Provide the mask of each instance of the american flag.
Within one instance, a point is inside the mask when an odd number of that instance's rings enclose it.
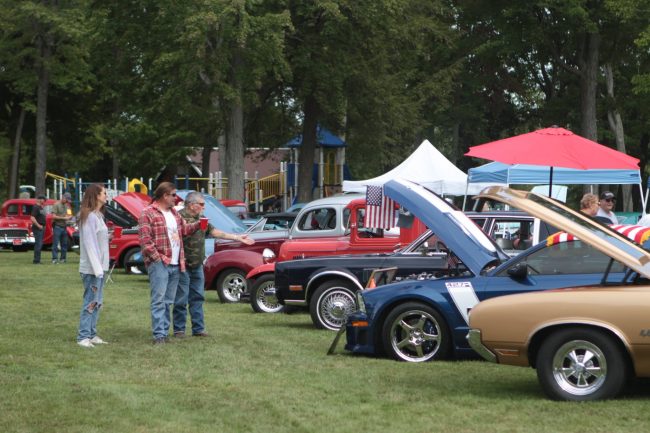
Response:
[[[383,194],[383,186],[371,186],[367,186],[366,205],[365,227],[373,228],[391,229],[395,224],[395,205],[394,201]]]

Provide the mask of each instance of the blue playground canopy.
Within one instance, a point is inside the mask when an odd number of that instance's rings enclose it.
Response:
[[[468,170],[468,183],[475,183],[524,184],[549,184],[550,167],[542,166],[519,164],[510,165],[498,162],[493,162]],[[587,170],[553,167],[553,184],[641,184],[640,171],[631,169],[591,169]]]
[[[317,137],[318,145],[322,147],[329,147],[333,148],[342,147],[346,147],[347,145],[342,139],[324,127],[318,126],[317,129]],[[295,137],[291,140],[287,142],[285,146],[292,148],[298,147],[302,145],[302,134]]]

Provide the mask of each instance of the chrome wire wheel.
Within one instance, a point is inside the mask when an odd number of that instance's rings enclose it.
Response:
[[[225,303],[235,303],[239,302],[242,296],[247,293],[247,284],[245,276],[242,271],[236,270],[230,270],[224,272],[219,278],[217,290],[220,300]]]
[[[345,289],[334,289],[330,290],[321,297],[318,308],[319,312],[319,316],[325,328],[333,330],[337,330],[344,325],[347,318],[355,309],[355,300],[354,295]]]
[[[276,313],[283,310],[284,306],[278,302],[275,290],[275,284],[274,275],[264,276],[255,284],[251,298],[251,304],[255,312]]]
[[[406,308],[398,308],[388,316],[384,331],[385,345],[395,359],[410,362],[423,362],[446,356],[445,346],[447,346],[444,328],[438,315],[431,309],[425,306],[411,307],[407,305]]]
[[[605,384],[607,376],[607,361],[605,355],[599,347],[587,341],[581,340],[570,341],[558,348],[552,360],[552,366],[553,376],[559,387],[566,392],[573,395],[580,396],[589,395],[594,393]]]

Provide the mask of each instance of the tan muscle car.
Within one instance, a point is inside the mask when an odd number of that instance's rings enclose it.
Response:
[[[472,348],[488,361],[517,366],[530,366],[536,369],[541,387],[550,398],[558,400],[586,401],[613,397],[623,390],[630,377],[650,377],[650,253],[617,232],[559,203],[534,194],[495,187],[484,191],[481,196],[496,198],[531,214],[567,232],[611,257],[610,266],[603,270],[603,281],[607,281],[607,275],[613,266],[624,266],[627,271],[621,283],[519,294],[489,299],[478,304],[470,313],[468,340]],[[584,266],[577,256],[574,266]]]

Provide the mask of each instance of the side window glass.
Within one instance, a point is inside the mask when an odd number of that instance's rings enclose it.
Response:
[[[370,228],[366,227],[365,216],[365,208],[361,208],[357,210],[358,232],[358,236],[361,238],[379,238],[383,237],[383,229],[375,228]]]
[[[331,230],[336,228],[336,212],[334,208],[319,208],[307,212],[301,219],[298,228],[303,231],[308,231]]]
[[[18,215],[18,211],[19,209],[17,204],[10,204],[7,208],[7,215],[10,216],[16,216]]]
[[[610,261],[610,257],[605,255],[592,247],[577,240],[569,242],[561,242],[541,249],[530,255],[524,259],[531,269],[532,275],[556,275],[577,274],[604,273]],[[614,262],[610,272],[616,273],[624,271],[624,265],[619,262]],[[508,274],[505,272],[501,272],[502,277]]]
[[[22,215],[31,215],[32,210],[33,206],[31,205],[26,204],[22,206]]]

